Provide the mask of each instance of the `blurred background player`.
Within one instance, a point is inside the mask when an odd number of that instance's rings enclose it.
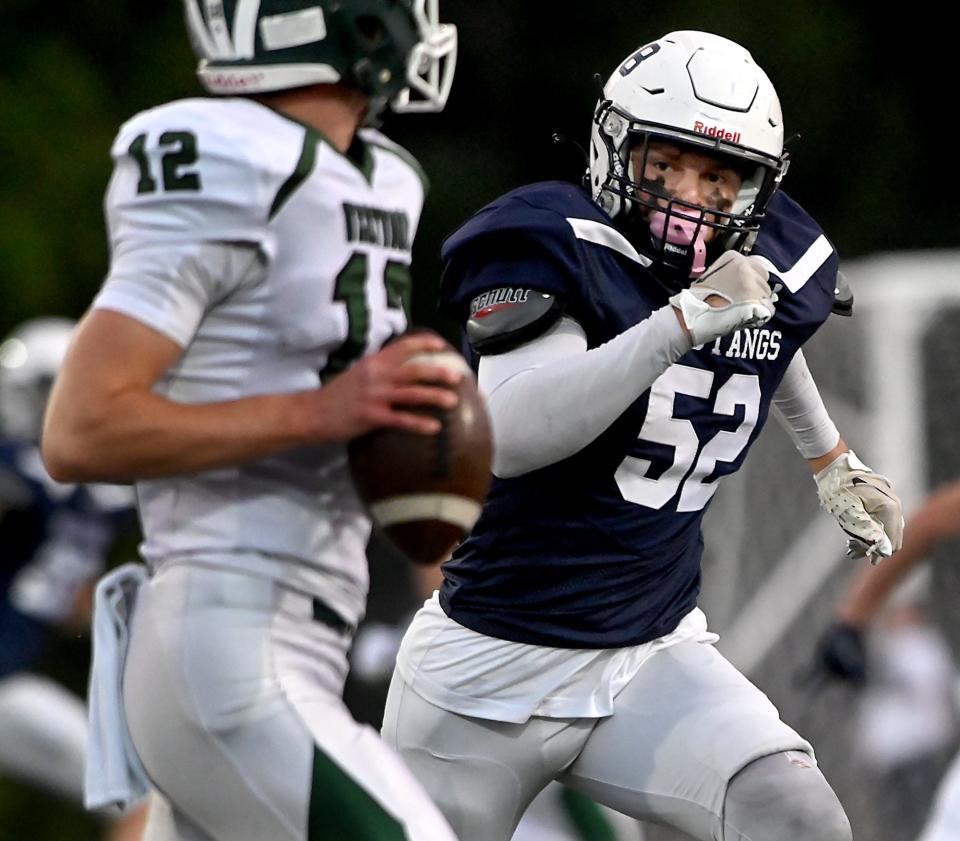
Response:
[[[448,347],[436,334],[402,336],[408,325],[411,250],[427,189],[422,172],[408,153],[371,127],[385,111],[440,111],[449,93],[457,41],[455,28],[439,22],[436,0],[231,0],[216,4],[186,0],[187,26],[200,59],[197,75],[211,97],[180,100],[140,113],[123,125],[112,148],[115,168],[105,199],[112,258],[104,287],[81,322],[53,391],[44,430],[42,453],[52,474],[68,482],[105,478],[136,481],[149,578],[134,564],[99,584],[96,623],[109,627],[126,598],[137,600],[126,653],[122,633],[97,641],[91,694],[103,716],[93,716],[91,737],[104,759],[88,773],[87,803],[123,801],[153,782],[171,808],[147,829],[188,841],[305,841],[309,839],[452,841],[451,831],[419,785],[375,731],[354,722],[341,700],[351,637],[364,612],[368,583],[365,548],[371,526],[350,480],[344,442],[382,426],[436,435],[440,422],[409,407],[453,407],[460,374],[416,356]]]
[[[867,633],[881,615],[889,615],[889,608],[900,588],[908,583],[910,575],[915,575],[921,562],[928,558],[937,546],[960,536],[960,480],[939,486],[907,520],[902,549],[876,569],[862,569],[852,579],[846,593],[837,605],[834,622],[819,643],[816,663],[822,673],[858,686],[868,685],[868,676],[880,670],[895,652],[886,649],[877,660],[868,658]],[[935,795],[931,812],[920,837],[921,841],[953,841],[960,836],[960,756],[946,773]],[[916,606],[900,606],[895,623],[900,626],[901,643],[913,639],[910,663],[911,672],[936,670],[936,674],[942,674],[939,657],[929,641],[921,640],[923,656],[917,656],[917,636],[923,634],[926,620],[916,617]],[[941,732],[950,726],[942,720],[946,713],[926,705],[925,733],[938,724]],[[903,638],[905,624],[909,636]]]
[[[674,32],[633,52],[612,73],[594,112],[587,189],[555,181],[519,188],[482,209],[445,241],[442,304],[465,325],[494,424],[496,478],[475,530],[445,565],[441,594],[417,613],[402,643],[384,717],[384,732],[441,807],[462,841],[507,841],[532,798],[553,778],[636,819],[669,825],[700,839],[839,841],[850,838],[849,823],[804,740],[782,721],[770,701],[717,652],[697,603],[702,549],[700,522],[720,478],[738,470],[774,404],[814,475],[820,499],[848,535],[854,555],[879,560],[900,546],[900,503],[887,481],[854,457],[827,413],[800,350],[835,307],[838,257],[816,222],[778,188],[787,168],[780,103],[768,78],[741,46],[707,32]]]
[[[65,355],[75,322],[64,318],[40,317],[21,324],[0,345],[0,543],[4,547],[0,574],[0,774],[11,775],[82,804],[87,719],[85,705],[74,694],[46,676],[35,673],[39,661],[57,636],[66,632],[87,633],[92,582],[103,572],[108,551],[122,528],[131,529],[132,495],[124,488],[95,485],[81,486],[56,483],[44,468],[38,447],[43,413],[51,385]],[[139,840],[144,809],[136,807],[120,820],[107,820],[106,836],[113,841]]]

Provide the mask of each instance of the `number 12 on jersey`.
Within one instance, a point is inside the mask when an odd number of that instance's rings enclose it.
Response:
[[[158,145],[164,151],[160,158],[160,174],[164,191],[199,191],[202,187],[199,173],[192,170],[198,159],[196,134],[189,131],[166,131],[159,134]],[[128,149],[128,153],[135,161],[139,169],[139,179],[137,185],[137,195],[153,193],[158,189],[158,182],[151,170],[149,157],[146,150],[147,136],[144,132],[135,138]]]

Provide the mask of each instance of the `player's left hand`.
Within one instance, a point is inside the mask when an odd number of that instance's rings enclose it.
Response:
[[[868,557],[874,565],[901,548],[903,531],[902,504],[885,476],[877,474],[857,458],[852,450],[844,453],[815,475],[821,506],[832,514],[849,537],[847,554],[857,558]]]

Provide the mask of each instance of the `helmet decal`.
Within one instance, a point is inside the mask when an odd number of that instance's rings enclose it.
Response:
[[[322,7],[315,7],[308,9],[274,15],[260,19],[260,34],[264,50],[269,51],[301,46],[323,41],[328,35]]]
[[[741,132],[727,130],[721,126],[711,125],[707,125],[703,122],[698,120],[693,123],[692,130],[697,133],[705,135],[709,137],[714,137],[731,142],[735,144],[739,144],[741,140]]]
[[[261,2],[261,0],[238,0],[234,17],[234,22],[232,31],[235,55],[242,59],[252,59],[255,54],[255,46],[257,30],[257,24]]]
[[[233,54],[233,46],[225,16],[223,0],[204,0],[207,28],[216,50],[216,55],[225,57]]]
[[[657,42],[643,47],[623,62],[618,69],[621,76],[626,76],[634,70],[640,62],[656,54],[660,50],[660,46]]]

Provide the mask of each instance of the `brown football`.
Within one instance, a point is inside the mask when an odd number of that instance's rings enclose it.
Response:
[[[458,367],[467,373],[456,387],[459,403],[452,411],[426,407],[420,410],[440,417],[442,428],[437,435],[422,435],[395,429],[375,430],[350,442],[348,449],[352,477],[359,495],[367,506],[374,524],[385,538],[415,563],[432,564],[444,560],[457,543],[468,534],[478,516],[490,484],[492,445],[490,426],[483,399],[477,388],[475,377],[461,356],[451,348],[430,355],[430,361]]]

